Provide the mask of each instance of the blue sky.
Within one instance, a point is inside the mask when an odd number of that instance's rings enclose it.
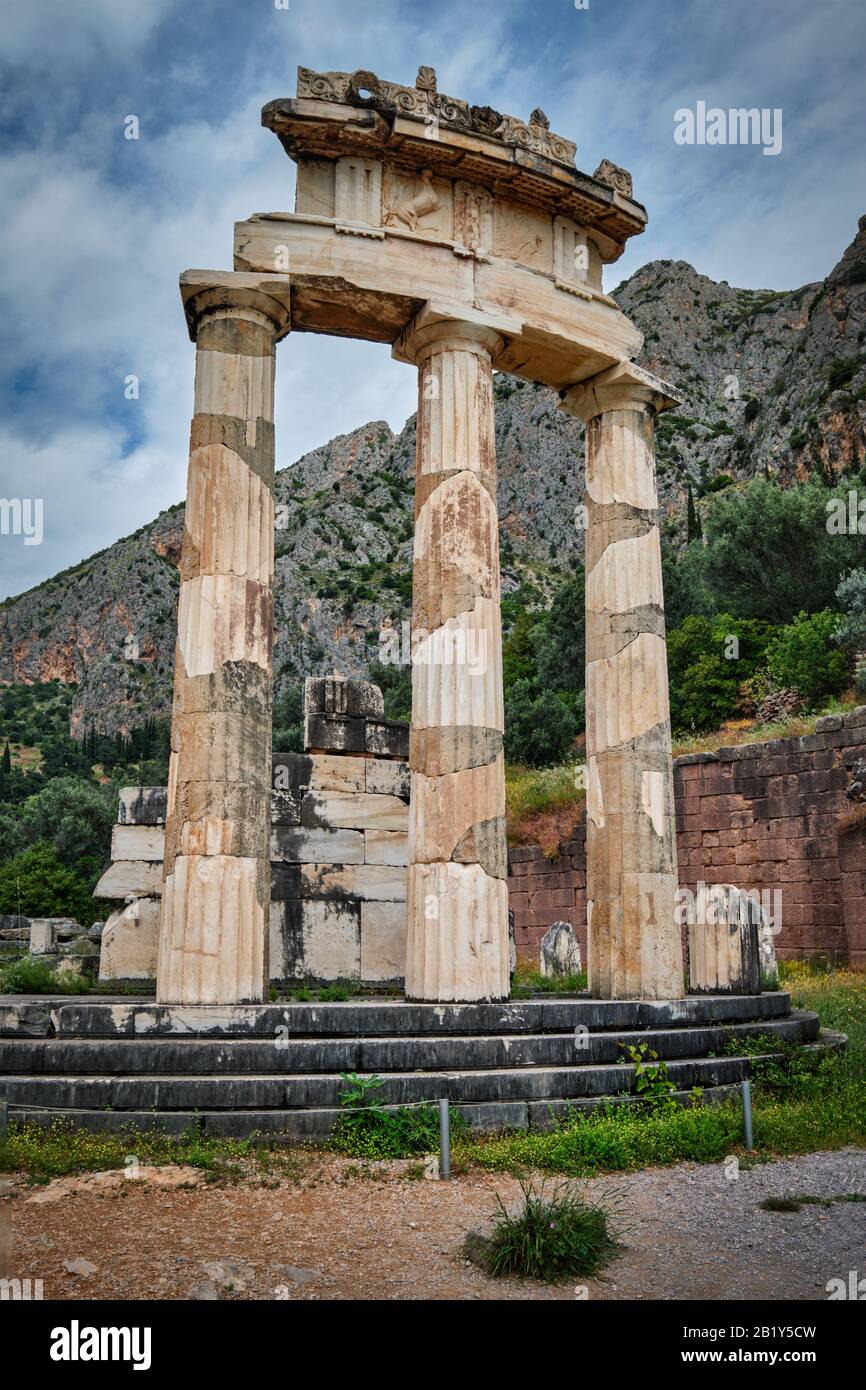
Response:
[[[294,94],[296,66],[372,70],[411,86],[420,62],[436,66],[441,90],[524,117],[540,104],[557,130],[578,142],[577,167],[591,172],[603,156],[630,169],[651,225],[605,275],[610,289],[649,259],[685,259],[705,274],[745,287],[789,288],[824,277],[853,237],[866,205],[866,6],[862,0],[593,0],[581,11],[572,1],[290,0],[288,10],[260,0],[0,0],[0,101],[3,271],[0,296],[0,496],[44,498],[44,541],[37,546],[0,534],[0,597],[21,591],[142,525],[183,496],[194,355],[181,316],[176,277],[185,267],[231,267],[232,222],[253,212],[292,209],[294,167],[258,118],[265,101]],[[330,437],[375,418],[399,428],[414,406],[414,372],[392,361],[386,347],[297,334],[281,346],[277,393],[277,463],[281,467]],[[711,106],[782,108],[784,148],[775,158],[752,146],[680,146],[673,139],[675,110],[702,100]],[[124,377],[140,376],[140,399],[124,400]],[[124,118],[139,116],[140,140],[123,139]]]

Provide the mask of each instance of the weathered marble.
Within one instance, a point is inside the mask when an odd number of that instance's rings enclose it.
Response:
[[[195,411],[192,424],[180,588],[157,992],[160,1003],[242,1003],[262,1000],[267,981],[267,926],[270,896],[269,791],[271,780],[272,591],[274,538],[273,470],[274,343],[288,330],[287,285],[249,285],[249,277],[204,276],[199,272],[182,279],[187,317],[196,345]]]
[[[406,992],[410,998],[452,1000],[501,999],[509,994],[501,644],[498,531],[491,358],[504,346],[497,328],[476,318],[453,321],[427,306],[395,347],[395,355],[419,366],[419,392],[413,592],[413,633],[416,640],[410,746],[412,794],[410,803],[406,970]]]
[[[590,993],[603,998],[679,998],[684,991],[681,939],[676,913],[677,871],[666,651],[653,440],[653,415],[677,403],[666,383],[630,363],[621,363],[564,394],[564,406],[586,421],[586,689],[588,966]]]

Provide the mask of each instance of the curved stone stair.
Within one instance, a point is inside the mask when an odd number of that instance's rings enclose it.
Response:
[[[0,1094],[13,1114],[48,1123],[60,1116],[92,1129],[109,1130],[132,1124],[179,1133],[195,1123],[206,1133],[241,1136],[260,1132],[300,1139],[327,1136],[337,1115],[344,1071],[380,1075],[384,1104],[397,1105],[447,1097],[473,1126],[547,1127],[572,1106],[584,1107],[634,1094],[636,1073],[626,1050],[643,1042],[665,1062],[669,1080],[683,1100],[695,1086],[711,1098],[747,1076],[758,1057],[731,1051],[732,1040],[760,1035],[769,1038],[762,1057],[779,1055],[782,1044],[796,1042],[812,1047],[844,1046],[842,1035],[820,1034],[817,1014],[791,1010],[789,995],[778,992],[759,996],[692,996],[680,1001],[595,1001],[580,997],[535,999],[496,1005],[434,1005],[381,1000],[190,1009],[135,1002],[9,1000],[0,1007]]]

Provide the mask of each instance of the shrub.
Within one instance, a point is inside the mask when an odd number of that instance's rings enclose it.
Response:
[[[408,1157],[437,1151],[439,1146],[439,1113],[437,1104],[387,1109],[377,1093],[385,1084],[378,1076],[366,1077],[340,1073],[346,1088],[340,1094],[340,1103],[343,1109],[335,1124],[330,1143],[337,1152],[368,1159],[378,1159]],[[464,1122],[458,1111],[451,1113],[452,1128],[460,1128]]]
[[[699,730],[717,727],[736,712],[740,702],[740,685],[751,676],[762,660],[773,630],[764,621],[735,619],[728,614],[721,614],[712,619],[695,615],[686,618],[679,628],[669,632],[667,640],[672,727],[678,730]],[[737,638],[738,648],[733,648],[731,638]]]
[[[567,1183],[557,1183],[548,1196],[543,1180],[537,1189],[532,1182],[521,1181],[522,1205],[516,1213],[509,1212],[497,1194],[498,1218],[491,1237],[470,1237],[466,1252],[478,1261],[490,1277],[519,1276],[556,1282],[567,1278],[593,1275],[610,1257],[617,1245],[608,1228],[608,1214],[601,1206],[588,1203]]]
[[[814,706],[826,697],[841,692],[847,680],[847,661],[834,643],[843,621],[839,614],[827,609],[809,616],[804,612],[777,634],[767,651],[767,669],[777,687],[797,690],[809,706]]]
[[[861,568],[850,571],[840,582],[835,593],[836,600],[845,615],[845,621],[837,635],[837,639],[840,643],[860,647],[866,646],[866,569]]]

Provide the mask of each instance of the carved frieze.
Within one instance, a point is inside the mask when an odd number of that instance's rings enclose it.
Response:
[[[450,182],[434,179],[432,170],[426,169],[416,175],[385,166],[382,195],[384,226],[447,240],[452,239],[452,196]]]
[[[497,202],[494,209],[495,224],[494,253],[498,257],[547,272],[551,272],[553,259],[552,236],[552,226],[550,216],[539,210],[511,202]]]

